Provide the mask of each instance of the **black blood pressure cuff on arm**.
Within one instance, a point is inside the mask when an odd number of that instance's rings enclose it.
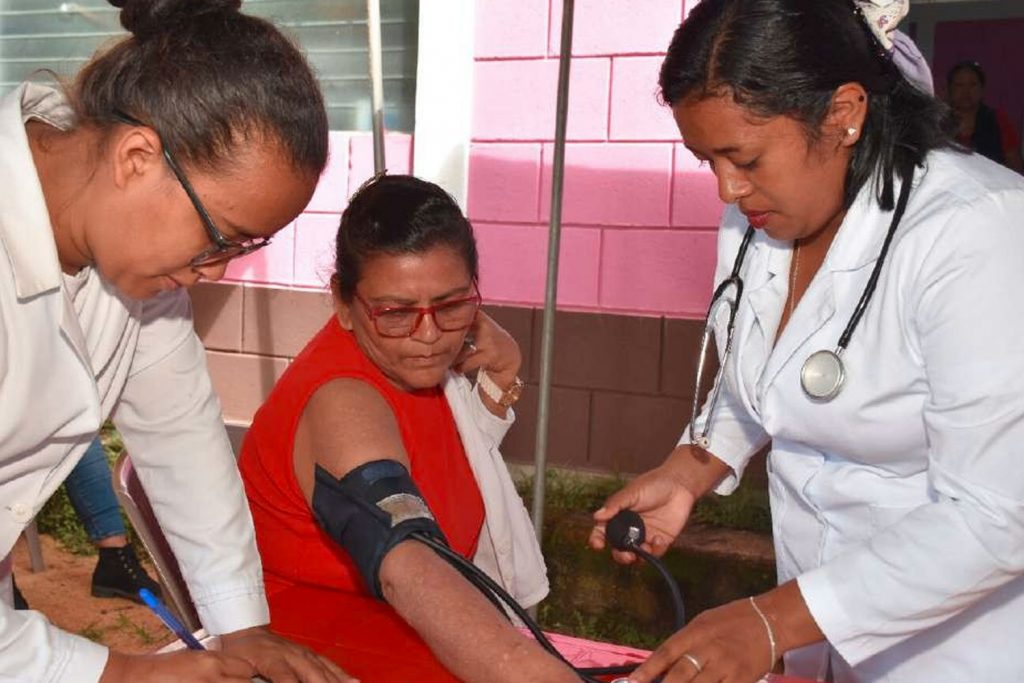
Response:
[[[339,480],[317,464],[312,504],[315,517],[325,532],[345,550],[355,563],[369,591],[379,600],[384,600],[379,580],[379,571],[383,559],[392,548],[415,532],[421,532],[448,545],[447,541],[405,466],[394,460],[375,460],[357,467]]]

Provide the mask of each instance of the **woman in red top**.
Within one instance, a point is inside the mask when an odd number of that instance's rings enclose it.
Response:
[[[452,549],[475,562],[523,602],[537,602],[548,590],[543,564],[522,503],[515,494],[497,448],[512,418],[508,407],[518,397],[521,356],[516,341],[479,309],[476,248],[470,225],[452,199],[438,186],[409,176],[382,176],[371,181],[352,196],[338,232],[336,270],[332,283],[336,312],[285,372],[256,416],[244,444],[240,464],[251,506],[271,604],[290,586],[311,585],[366,595],[368,582],[341,544],[325,532],[311,508],[317,467],[339,480],[373,460],[393,460],[404,464]],[[463,681],[523,680],[575,681],[572,672],[516,631],[500,613],[456,571],[425,545],[405,540],[386,552],[377,575],[384,600],[421,636],[441,662]],[[453,371],[478,371],[477,387]]]

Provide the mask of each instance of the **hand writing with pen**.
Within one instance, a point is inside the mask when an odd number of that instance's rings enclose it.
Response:
[[[337,665],[305,648],[273,634],[265,627],[255,627],[220,636],[220,650],[187,650],[151,655],[129,655],[111,652],[99,683],[248,683],[257,676],[276,683],[359,683],[356,679],[346,674]]]

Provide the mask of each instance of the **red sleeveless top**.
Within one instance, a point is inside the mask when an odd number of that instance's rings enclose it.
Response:
[[[243,443],[239,464],[253,516],[268,596],[293,585],[312,585],[368,595],[356,567],[343,549],[320,529],[295,479],[293,460],[294,439],[301,414],[314,392],[328,381],[339,378],[356,378],[374,387],[389,404],[395,416],[411,467],[411,474],[454,551],[471,559],[484,519],[483,502],[460,439],[450,408],[440,387],[413,393],[395,387],[360,349],[352,335],[333,316],[289,366],[257,413]]]

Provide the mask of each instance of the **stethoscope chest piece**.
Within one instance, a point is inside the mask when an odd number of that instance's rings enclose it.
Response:
[[[825,402],[832,400],[841,390],[845,380],[845,371],[844,366],[838,354],[829,350],[820,350],[809,356],[803,364],[800,375],[801,386],[806,395],[813,400]]]

